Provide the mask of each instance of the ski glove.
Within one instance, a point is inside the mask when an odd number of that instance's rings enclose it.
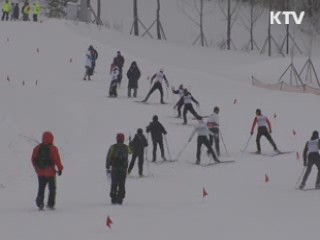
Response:
[[[250,135],[253,135],[253,132],[250,132]]]
[[[58,176],[61,176],[62,175],[62,171],[60,170],[57,172]]]

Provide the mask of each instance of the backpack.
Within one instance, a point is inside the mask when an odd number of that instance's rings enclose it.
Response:
[[[45,144],[41,144],[39,148],[37,161],[36,162],[37,167],[41,169],[45,169],[51,166],[52,166],[52,162],[50,158],[50,146],[52,145]]]
[[[117,144],[113,146],[112,163],[113,168],[120,169],[127,169],[128,163],[128,148],[126,145],[122,144]]]

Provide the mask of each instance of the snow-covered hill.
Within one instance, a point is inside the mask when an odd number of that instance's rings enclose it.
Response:
[[[0,142],[1,159],[0,164],[0,232],[4,239],[84,239],[192,239],[196,238],[241,239],[297,239],[317,237],[318,201],[319,191],[300,192],[294,188],[302,169],[302,161],[296,159],[296,152],[301,152],[305,142],[318,127],[320,117],[316,113],[319,98],[313,95],[272,92],[252,87],[248,79],[252,74],[259,73],[267,79],[277,79],[290,59],[264,57],[242,53],[223,52],[198,47],[192,48],[174,43],[154,41],[126,36],[91,25],[51,20],[41,24],[16,22],[1,24],[0,50],[3,56],[0,60],[0,129],[1,133]],[[186,143],[193,129],[179,124],[183,120],[174,118],[173,105],[177,99],[169,93],[164,95],[168,105],[158,105],[158,95],[154,94],[150,99],[150,105],[139,104],[126,97],[126,77],[117,99],[106,98],[110,78],[108,74],[109,66],[117,50],[121,50],[126,59],[124,70],[126,72],[131,61],[136,60],[142,72],[138,94],[141,99],[149,89],[148,77],[160,68],[164,68],[171,86],[176,86],[181,83],[188,87],[201,104],[199,111],[203,115],[211,113],[215,105],[220,106],[221,131],[231,159],[237,160],[235,164],[223,166],[199,167],[186,163],[195,161],[195,138],[186,148],[178,162],[164,165],[145,164],[145,174],[153,173],[153,177],[127,179],[127,195],[123,206],[111,206],[108,194],[109,188],[104,169],[106,151],[118,132],[133,135],[138,127],[144,128],[156,113],[168,132],[167,139],[172,157],[176,156]],[[31,151],[45,130],[51,130],[55,136],[55,143],[59,147],[65,168],[63,175],[57,179],[58,183],[56,211],[38,212],[34,201],[37,189],[37,180],[30,161]],[[295,151],[294,153],[271,158],[240,153],[248,139],[255,110],[258,106],[270,119],[273,126],[273,137],[281,150]],[[85,52],[91,43],[100,53],[97,65],[97,69],[92,82],[83,82]],[[105,227],[106,216],[111,216],[114,223],[111,229]],[[271,147],[262,139],[263,152],[272,152]],[[252,137],[247,151],[255,151],[255,142]],[[315,180],[315,171],[310,176],[308,186],[312,187]],[[206,189],[209,195],[202,199],[202,188]],[[204,152],[202,162],[210,161]],[[224,150],[221,159],[228,159]],[[136,167],[132,175],[138,175]],[[266,173],[270,181],[265,183]],[[194,123],[189,115],[190,124]]]

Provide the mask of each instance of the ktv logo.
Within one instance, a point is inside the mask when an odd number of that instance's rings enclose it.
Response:
[[[292,18],[294,23],[300,25],[304,19],[305,13],[304,11],[300,12],[299,17],[298,14],[296,12],[292,11],[271,11],[270,14],[270,24],[283,24],[280,19],[279,17],[282,16],[284,16],[284,24],[289,25],[289,23],[290,25]]]

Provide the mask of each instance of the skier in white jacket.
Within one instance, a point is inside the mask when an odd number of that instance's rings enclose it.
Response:
[[[207,147],[208,151],[208,153],[212,155],[214,161],[218,163],[220,162],[210,144],[208,137],[209,135],[213,135],[213,133],[208,129],[207,124],[203,121],[202,117],[198,117],[199,124],[195,126],[195,127],[189,139],[189,141],[190,143],[195,133],[199,134],[198,135],[197,142],[197,150],[196,155],[197,161],[196,159],[196,164],[200,164],[201,148],[202,144],[203,144]]]

